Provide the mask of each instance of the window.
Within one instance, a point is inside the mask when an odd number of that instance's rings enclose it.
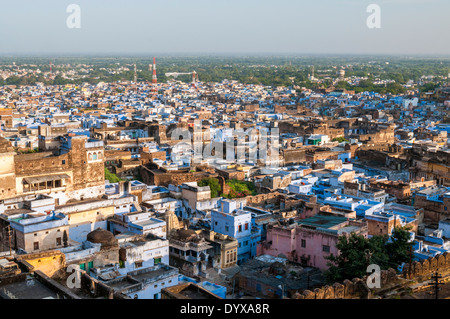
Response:
[[[143,263],[142,261],[138,261],[140,262],[135,262],[135,268],[139,268],[142,267]]]
[[[306,240],[302,239],[301,242],[301,247],[304,248],[306,247]]]
[[[39,242],[35,242],[33,243],[34,249],[35,250],[39,250]]]
[[[225,226],[225,231],[229,231],[229,226]]]
[[[156,265],[160,263],[161,263],[161,258],[154,258],[154,265]]]
[[[242,232],[242,225],[239,225],[238,227],[238,231],[241,232]]]
[[[248,230],[249,226],[249,225],[247,222],[245,225],[245,230]]]
[[[323,252],[330,252],[330,246],[324,245],[323,246]]]
[[[65,165],[66,163],[66,161],[64,160],[62,160],[62,164]]]
[[[159,299],[159,294],[157,293],[158,294],[154,294],[154,299]]]
[[[62,242],[61,238],[56,238],[56,245],[59,246],[63,243]]]

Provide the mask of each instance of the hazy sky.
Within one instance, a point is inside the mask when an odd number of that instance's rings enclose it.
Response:
[[[0,0],[0,54],[28,54],[45,53],[58,54],[103,53],[126,54],[189,53],[286,53],[293,54],[325,53],[334,54],[417,54],[450,55],[450,0],[444,0],[145,0]],[[70,29],[65,25],[69,14],[65,11],[69,4],[78,4],[81,9],[81,29]],[[371,3],[381,6],[381,29],[369,29],[365,24],[370,13],[365,12],[367,7]]]

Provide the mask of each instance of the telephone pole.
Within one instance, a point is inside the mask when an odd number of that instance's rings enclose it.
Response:
[[[309,291],[310,283],[310,275],[308,270],[307,275],[307,288]]]
[[[439,279],[443,278],[441,277],[443,276],[439,274],[437,270],[435,274],[435,275],[431,277],[431,278],[435,280],[434,284],[435,294],[435,299],[438,299],[438,291],[442,290],[441,289],[440,287],[439,289],[439,285],[441,285],[444,283],[440,282],[439,283]]]
[[[409,266],[408,273],[409,279],[411,278],[412,266],[412,246],[410,246],[409,257]]]
[[[7,228],[9,243],[10,256],[12,256],[11,238],[12,236],[12,230],[10,225],[9,225],[5,228]]]

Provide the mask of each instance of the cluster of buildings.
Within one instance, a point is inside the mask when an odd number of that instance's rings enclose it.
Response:
[[[355,94],[337,90],[299,90],[248,85],[226,80],[220,83],[138,83],[132,82],[55,86],[3,86],[0,92],[0,298],[134,298],[138,299],[183,298],[233,298],[244,297],[289,298],[299,292],[326,284],[322,272],[328,269],[327,256],[338,254],[337,238],[355,233],[365,236],[390,235],[395,227],[409,226],[414,246],[414,260],[423,260],[447,252],[450,248],[450,179],[448,137],[450,125],[441,120],[448,116],[449,89],[445,88],[430,96],[389,96],[370,93]],[[269,159],[267,149],[251,150],[263,140],[263,132],[269,132],[270,146],[279,145],[276,154]],[[197,142],[201,150],[215,148],[215,156],[195,158],[199,153],[190,147]],[[234,133],[239,130],[257,130],[240,141]],[[229,148],[234,152],[219,152]]]

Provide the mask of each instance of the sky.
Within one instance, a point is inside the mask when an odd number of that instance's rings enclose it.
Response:
[[[118,55],[149,54],[193,54],[197,53],[218,54],[363,54],[376,55],[383,54],[416,55],[450,55],[450,0],[200,0],[0,0],[0,54],[113,54]],[[380,18],[381,28],[368,29],[366,21],[372,13],[366,11],[369,4],[377,4],[381,10]],[[78,4],[80,9],[80,28],[68,28],[67,20],[71,13],[65,12],[70,4]]]

